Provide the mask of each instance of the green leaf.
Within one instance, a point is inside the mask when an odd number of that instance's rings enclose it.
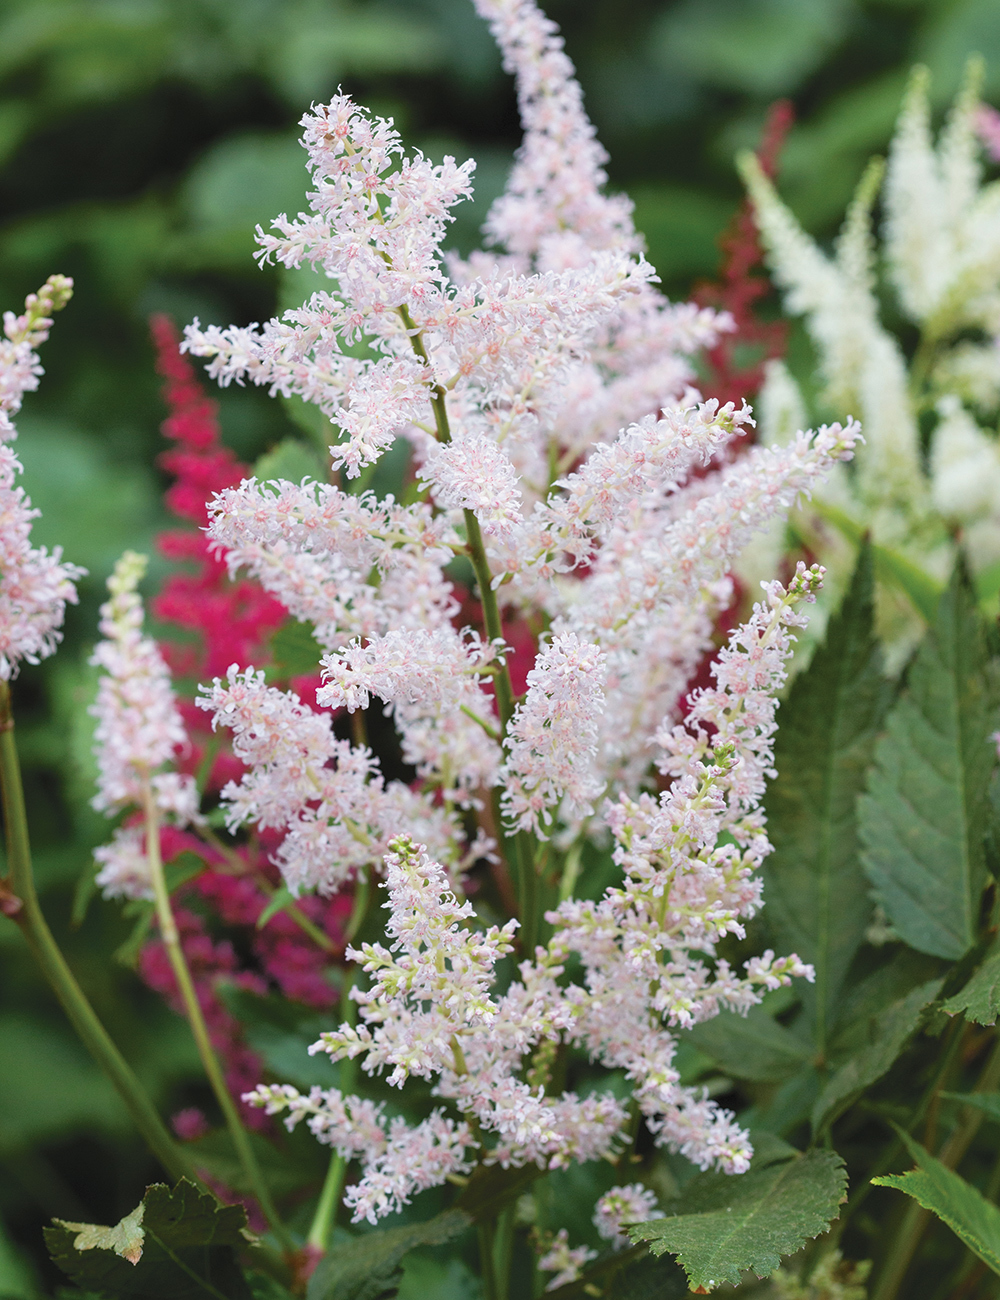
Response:
[[[281,479],[300,484],[303,478],[324,481],[326,476],[324,466],[314,448],[294,438],[286,438],[257,459],[253,467],[253,474],[260,483]]]
[[[939,1095],[944,1098],[956,1101],[964,1105],[973,1107],[982,1111],[990,1119],[1000,1123],[1000,1093],[994,1092],[969,1093],[964,1094],[942,1091]]]
[[[250,1290],[233,1256],[233,1246],[247,1246],[246,1216],[242,1206],[223,1206],[212,1196],[184,1178],[172,1190],[161,1183],[148,1187],[140,1205],[112,1228],[54,1220],[55,1227],[45,1229],[46,1244],[55,1263],[81,1288],[121,1296],[160,1297],[164,1300],[205,1300],[208,1296],[230,1300],[250,1300]]]
[[[332,1248],[321,1260],[308,1284],[307,1300],[387,1300],[397,1294],[402,1277],[401,1262],[407,1252],[419,1246],[440,1245],[458,1236],[471,1225],[472,1219],[462,1211],[451,1209],[428,1221],[363,1234]]]
[[[985,880],[986,794],[996,755],[989,738],[996,725],[996,681],[989,669],[982,625],[963,574],[957,573],[940,603],[936,622],[926,636],[910,672],[908,689],[889,713],[886,735],[879,741],[867,792],[858,803],[864,866],[896,932],[914,949],[953,960],[961,957],[975,940],[980,897]]]
[[[0,1077],[3,1081],[3,1104],[0,1108],[0,1151],[30,1147],[51,1137],[75,1131],[113,1130],[122,1126],[123,1114],[120,1102],[108,1079],[70,1035],[38,1018],[29,1019],[25,1014],[0,1014]]]
[[[961,991],[944,1002],[942,1009],[949,1015],[964,1013],[966,1019],[984,1025],[995,1025],[1000,1009],[1000,949],[995,949],[974,973]]]
[[[292,677],[318,674],[320,659],[324,652],[309,626],[294,619],[289,619],[276,630],[271,639],[270,648],[273,664],[269,671],[269,675],[282,680]]]
[[[894,587],[906,596],[928,624],[934,623],[942,595],[941,584],[903,555],[878,544],[870,544],[875,573],[879,582]],[[832,524],[849,540],[860,546],[865,541],[865,528],[845,512],[825,502],[811,501],[809,509]],[[891,93],[898,104],[898,92],[893,88]]]
[[[943,983],[938,979],[924,983],[874,1017],[868,1027],[868,1043],[840,1067],[829,1080],[814,1105],[812,1115],[813,1130],[816,1134],[831,1124],[864,1090],[883,1076],[902,1052],[921,1023],[924,1010],[934,999]]]
[[[725,1012],[692,1028],[686,1035],[698,1050],[707,1056],[726,1073],[736,1078],[755,1081],[781,1081],[797,1073],[811,1057],[810,1046],[774,1020],[763,1007],[754,1007],[745,1018],[733,1012]]]
[[[700,1176],[687,1185],[676,1214],[629,1228],[632,1242],[646,1241],[655,1256],[670,1251],[685,1270],[690,1287],[711,1289],[727,1281],[738,1285],[742,1271],[751,1270],[762,1277],[777,1269],[781,1257],[796,1252],[809,1240],[827,1229],[845,1195],[847,1182],[842,1160],[834,1152],[816,1150],[739,1176],[716,1174]]]
[[[1000,1274],[1000,1209],[985,1199],[980,1192],[934,1157],[900,1129],[900,1135],[919,1168],[901,1175],[888,1175],[871,1179],[875,1185],[896,1188],[907,1193],[945,1222],[967,1247],[996,1273]]]
[[[824,1052],[850,962],[862,941],[871,910],[867,882],[859,863],[856,804],[874,748],[875,737],[891,697],[891,687],[882,675],[882,656],[873,634],[873,565],[869,546],[861,549],[852,583],[838,615],[831,620],[824,645],[816,653],[807,671],[796,679],[787,702],[782,705],[774,758],[778,774],[767,795],[768,828],[775,848],[765,867],[766,920],[779,951],[794,951],[817,970],[815,985],[803,985],[800,992],[818,1050]]]

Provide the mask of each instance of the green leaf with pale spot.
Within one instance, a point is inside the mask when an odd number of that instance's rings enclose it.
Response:
[[[961,991],[943,1003],[942,1010],[951,1015],[964,1013],[966,1019],[984,1025],[995,1025],[1000,1009],[1000,950],[995,949],[978,968]]]
[[[868,1025],[868,1043],[848,1059],[830,1078],[813,1107],[812,1120],[814,1133],[818,1133],[831,1124],[861,1093],[884,1075],[903,1051],[921,1023],[925,1009],[935,999],[943,981],[936,979],[922,984],[875,1016]]]
[[[807,671],[798,677],[781,709],[774,757],[778,775],[767,793],[768,829],[775,848],[764,869],[765,917],[776,950],[796,953],[815,968],[816,979],[799,990],[817,1051],[824,1055],[850,963],[862,940],[872,911],[868,883],[860,865],[856,805],[874,749],[876,735],[893,693],[882,672],[882,655],[873,634],[873,566],[870,546],[861,549],[853,580],[839,613],[830,621],[825,643],[816,653]]]
[[[711,1289],[727,1281],[738,1285],[741,1272],[750,1270],[762,1278],[777,1269],[781,1257],[797,1252],[808,1241],[827,1230],[845,1196],[847,1181],[842,1159],[833,1152],[816,1150],[737,1176],[715,1174],[699,1176],[687,1186],[674,1214],[655,1220],[628,1229],[633,1242],[646,1242],[654,1255],[674,1254],[686,1273],[690,1287]]]
[[[874,1185],[896,1188],[905,1192],[946,1223],[968,1248],[994,1272],[1000,1275],[1000,1209],[985,1199],[978,1190],[934,1157],[900,1129],[899,1133],[919,1168],[900,1175],[889,1175],[873,1178]]]
[[[46,1244],[55,1263],[81,1288],[114,1296],[155,1297],[166,1300],[250,1300],[250,1289],[234,1258],[233,1247],[246,1247],[251,1239],[245,1231],[246,1215],[242,1205],[225,1206],[184,1178],[172,1189],[159,1183],[148,1187],[140,1205],[113,1227],[53,1221],[55,1226],[45,1230]]]
[[[112,1227],[55,1220],[62,1228],[77,1233],[72,1243],[74,1251],[81,1252],[92,1250],[112,1251],[135,1266],[141,1260],[145,1236],[142,1224],[145,1206],[141,1202],[138,1207]]]
[[[364,1234],[335,1246],[323,1257],[312,1276],[307,1289],[307,1300],[391,1300],[398,1292],[402,1277],[401,1263],[405,1255],[416,1247],[444,1244],[463,1233],[472,1223],[470,1216],[459,1210],[452,1209],[422,1223],[409,1224]]]
[[[955,961],[975,942],[980,899],[986,876],[984,841],[987,819],[987,790],[997,753],[989,737],[997,725],[996,679],[989,664],[983,627],[965,576],[959,571],[941,600],[935,624],[925,637],[911,670],[907,690],[888,715],[887,734],[879,741],[866,795],[858,802],[864,866],[894,929],[907,944],[920,951]]]

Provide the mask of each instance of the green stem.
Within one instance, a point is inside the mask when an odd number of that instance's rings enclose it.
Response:
[[[213,1048],[182,948],[166,885],[159,845],[159,818],[151,788],[147,781],[144,793],[147,855],[160,932],[204,1070],[221,1109],[250,1189],[284,1250],[293,1251],[296,1245],[278,1215]]]
[[[14,738],[9,686],[0,682],[0,780],[10,889],[5,910],[19,926],[44,975],[85,1047],[113,1084],[143,1139],[171,1177],[199,1180],[171,1136],[136,1076],[115,1046],[69,968],[45,920],[35,891],[19,761]]]
[[[321,1192],[307,1236],[307,1245],[324,1252],[328,1250],[347,1170],[347,1160],[335,1152],[331,1158]],[[355,967],[345,981],[341,997],[341,1015],[344,1020],[353,1025],[357,1018],[357,1004],[350,995],[356,973]],[[357,1071],[357,1062],[350,1059],[343,1059],[340,1068],[340,1085],[342,1093],[347,1094],[353,1090]],[[360,878],[365,882],[365,904],[359,912],[356,897],[355,911],[358,915],[358,924],[363,919],[368,898],[367,885],[368,876]]]
[[[521,943],[526,954],[532,955],[538,936],[537,877],[531,840],[525,832],[517,832],[512,837],[502,836],[502,844],[515,878]],[[477,582],[487,636],[493,642],[503,642],[502,622],[492,583],[493,579],[478,519],[472,511],[465,509],[464,514],[468,551]],[[506,734],[515,709],[514,693],[506,661],[493,678],[501,724],[501,739]],[[431,398],[438,441],[445,444],[451,442],[446,390],[439,384],[432,384]],[[398,311],[415,353],[429,367],[429,359],[423,339],[404,304]]]
[[[924,1235],[931,1214],[915,1201],[910,1201],[896,1234],[895,1240],[887,1255],[887,1261],[870,1300],[895,1300],[916,1251]],[[955,1169],[962,1160],[985,1118],[984,1112],[968,1105],[963,1111],[964,1117],[947,1140],[937,1158],[946,1168]],[[993,1092],[1000,1084],[1000,1037],[995,1043],[974,1091],[979,1092]]]
[[[483,1220],[478,1225],[478,1238],[483,1296],[483,1300],[502,1300],[498,1287],[496,1274],[494,1249],[496,1232],[495,1220]]]
[[[307,1238],[307,1245],[324,1252],[328,1249],[346,1173],[347,1163],[344,1157],[335,1152],[331,1159]]]

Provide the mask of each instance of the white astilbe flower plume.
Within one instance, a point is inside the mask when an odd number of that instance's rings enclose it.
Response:
[[[24,393],[36,390],[42,370],[35,349],[47,339],[53,312],[61,309],[72,295],[72,280],[59,275],[51,277],[37,294],[28,295],[22,315],[4,312],[4,333],[0,341],[0,681],[15,678],[22,660],[34,664],[53,653],[61,639],[66,603],[77,603],[75,583],[87,570],[61,560],[61,548],[32,547],[30,543],[32,520],[40,515],[17,480],[24,467],[9,444],[17,435],[11,417],[20,409]]]
[[[96,700],[89,711],[95,717],[94,752],[98,765],[97,792],[91,802],[95,809],[111,815],[124,809],[144,809],[150,797],[159,811],[183,826],[198,818],[198,794],[193,777],[172,770],[176,754],[189,743],[172,688],[170,674],[157,645],[143,630],[144,613],[138,585],[146,569],[147,557],[125,551],[107,582],[110,598],[101,608],[100,628],[104,639],[96,646],[90,662],[101,669]],[[97,881],[107,896],[149,897],[150,884],[143,846],[136,827],[117,829],[111,844],[94,853],[102,868]]]
[[[785,291],[788,310],[803,317],[816,348],[827,403],[840,413],[857,412],[866,433],[854,474],[833,476],[817,496],[818,509],[800,512],[794,526],[814,550],[821,549],[834,570],[827,592],[828,604],[837,600],[852,568],[858,538],[867,530],[879,545],[897,553],[894,568],[880,570],[876,622],[891,671],[902,667],[924,628],[923,612],[910,597],[916,583],[941,588],[955,560],[957,538],[977,575],[1000,563],[1000,496],[993,490],[998,462],[995,420],[1000,396],[1000,181],[983,182],[980,150],[985,108],[978,102],[982,61],[971,59],[963,86],[936,141],[932,132],[928,70],[913,69],[886,164],[874,159],[860,183],[831,257],[800,226],[752,157],[740,159],[775,279]],[[898,337],[880,303],[891,295],[919,332],[917,343]],[[879,198],[885,215],[882,248],[876,248],[870,212]],[[879,293],[877,269],[885,267],[887,294]],[[918,569],[908,584],[893,576]]]

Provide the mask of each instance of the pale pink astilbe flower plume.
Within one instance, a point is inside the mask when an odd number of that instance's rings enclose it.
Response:
[[[787,592],[777,583],[770,584],[748,624],[735,632],[716,672],[717,688],[696,693],[687,725],[670,728],[661,738],[670,751],[665,762],[675,782],[658,800],[645,793],[634,799],[623,793],[605,812],[616,841],[615,859],[626,873],[622,887],[609,889],[597,904],[569,899],[547,917],[556,928],[553,947],[558,954],[579,953],[586,972],[586,988],[574,993],[574,1037],[609,1066],[626,1070],[648,1127],[659,1139],[703,1166],[716,1162],[736,1173],[748,1167],[750,1150],[744,1133],[711,1101],[679,1087],[670,1027],[692,1025],[726,1007],[744,1012],[770,987],[812,972],[794,956],[777,961],[769,952],[739,977],[720,959],[712,972],[696,954],[713,954],[715,943],[727,933],[743,934],[742,919],[753,915],[760,903],[760,885],[753,875],[770,848],[757,806],[765,772],[770,768],[776,692],[783,680],[792,639],[786,629],[803,624],[795,605],[814,596],[822,571],[801,566]],[[709,719],[717,729],[711,737],[703,725]]]
[[[262,1085],[242,1098],[249,1105],[263,1108],[267,1114],[285,1114],[284,1124],[290,1131],[304,1119],[314,1136],[346,1159],[362,1160],[364,1175],[345,1192],[344,1202],[353,1212],[353,1221],[377,1223],[378,1219],[403,1208],[415,1193],[469,1172],[474,1165],[469,1152],[476,1144],[469,1124],[450,1119],[437,1110],[419,1124],[411,1126],[398,1117],[385,1124],[382,1106],[355,1096],[343,1096],[338,1089],[323,1090],[315,1086],[305,1095],[286,1085]]]
[[[438,1148],[468,1148],[479,1147],[482,1158],[508,1166],[534,1162],[552,1167],[610,1155],[627,1112],[608,1095],[547,1097],[517,1077],[524,1055],[567,1024],[570,1017],[557,982],[560,970],[539,950],[537,963],[522,963],[521,978],[499,999],[492,995],[495,962],[512,950],[517,921],[479,931],[468,926],[475,916],[470,905],[454,898],[444,869],[407,839],[398,839],[386,859],[390,947],[373,942],[347,952],[370,976],[371,988],[351,991],[360,1008],[360,1021],[324,1034],[311,1050],[326,1050],[334,1060],[361,1056],[366,1073],[389,1071],[388,1083],[401,1086],[410,1075],[435,1080],[434,1094],[454,1102],[463,1117],[459,1122],[436,1116],[433,1150],[418,1128],[408,1137],[403,1121],[395,1121],[399,1150],[426,1154],[423,1185],[444,1182],[450,1169],[433,1158]],[[286,1110],[289,1127],[308,1115],[312,1132],[339,1149],[354,1140],[357,1123],[339,1093],[302,1095],[287,1085],[262,1085],[246,1099],[275,1113]],[[375,1169],[365,1168],[355,1203],[355,1218],[381,1216],[397,1206],[400,1195],[379,1181],[387,1169],[369,1157]],[[414,1173],[403,1164],[392,1176],[412,1188]]]
[[[309,709],[295,694],[267,686],[263,672],[249,669],[241,673],[233,666],[226,679],[203,689],[198,705],[213,714],[212,725],[230,728],[234,753],[248,768],[239,781],[227,784],[221,795],[230,830],[247,823],[286,832],[273,857],[293,894],[305,888],[333,894],[360,869],[379,862],[399,824],[415,825],[440,854],[453,859],[455,834],[449,814],[399,782],[384,783],[370,751],[334,737],[330,715]]]
[[[517,474],[509,457],[486,435],[472,435],[443,445],[433,444],[421,470],[422,481],[434,489],[435,500],[444,509],[468,509],[475,513],[486,535],[506,535],[521,518],[520,505],[521,496],[517,486]]]
[[[437,702],[454,692],[456,681],[468,676],[478,682],[498,657],[498,648],[471,632],[463,638],[450,628],[439,627],[432,630],[390,631],[383,636],[370,638],[364,646],[356,641],[322,659],[324,686],[317,691],[317,702],[332,708],[346,707],[350,711],[368,708],[372,694],[390,703],[399,700]]]
[[[368,118],[343,94],[305,117],[303,139],[314,181],[313,214],[292,221],[282,214],[272,224],[274,235],[258,229],[259,259],[296,267],[307,261],[324,268],[338,283],[338,292],[317,293],[307,306],[263,327],[227,330],[188,328],[186,346],[199,355],[212,357],[210,372],[223,383],[246,378],[287,395],[295,393],[316,404],[341,427],[348,441],[331,449],[335,465],[343,464],[352,478],[382,453],[403,425],[428,416],[432,374],[411,349],[407,338],[408,313],[419,305],[433,315],[443,307],[438,248],[450,216],[449,209],[470,193],[471,162],[458,167],[450,157],[437,167],[422,157],[404,158],[399,136],[388,120]],[[340,345],[369,336],[386,355],[363,361],[344,355]]]
[[[150,795],[160,811],[182,826],[198,819],[198,794],[193,777],[173,770],[175,755],[187,745],[188,739],[171,684],[170,673],[155,641],[143,633],[143,605],[137,589],[146,567],[146,557],[127,551],[118,561],[108,583],[110,598],[101,608],[100,629],[104,638],[95,648],[90,663],[102,669],[96,699],[89,711],[96,719],[94,750],[98,768],[97,793],[91,801],[95,809],[112,815],[124,809],[144,808]],[[107,897],[151,897],[151,886],[142,833],[139,827],[127,826],[114,831],[112,842],[94,852],[101,869],[96,880]]]
[[[35,351],[48,337],[53,313],[63,308],[72,296],[73,282],[71,278],[53,274],[36,294],[31,294],[25,299],[25,311],[19,316],[5,310],[3,317],[3,336],[0,340],[0,440],[16,437],[9,419],[20,409],[24,393],[37,390],[40,376],[44,373]]]
[[[72,280],[63,276],[52,276],[37,294],[28,295],[22,315],[4,312],[4,334],[0,342],[0,681],[15,678],[22,660],[34,664],[52,654],[61,639],[66,603],[77,603],[75,583],[87,570],[61,560],[61,549],[33,548],[30,543],[32,520],[40,515],[17,480],[24,468],[8,442],[18,436],[10,417],[20,409],[24,393],[37,389],[42,369],[35,350],[48,337],[52,313],[62,308],[72,295]]]
[[[505,70],[517,75],[519,109],[526,134],[503,196],[493,204],[486,227],[493,241],[515,254],[536,255],[547,265],[572,264],[586,256],[586,250],[618,247],[635,252],[641,245],[631,221],[632,202],[625,196],[608,197],[601,192],[607,178],[604,166],[608,158],[584,109],[582,92],[557,27],[531,0],[475,0],[477,11],[486,19],[503,54]]]
[[[349,1197],[357,1218],[376,1219],[474,1164],[549,1167],[619,1155],[630,1111],[610,1092],[551,1095],[555,1055],[567,1048],[627,1077],[647,1132],[704,1168],[746,1170],[752,1148],[731,1114],[679,1081],[676,1035],[725,1009],[747,1011],[770,988],[811,972],[796,958],[767,953],[735,971],[716,951],[761,905],[758,868],[769,848],[759,807],[796,603],[808,597],[819,576],[801,573],[786,592],[775,585],[720,660],[715,688],[694,697],[688,724],[678,730],[684,687],[710,644],[714,618],[732,596],[727,575],[738,552],[853,451],[860,429],[851,421],[728,461],[728,446],[753,424],[748,406],[701,401],[690,357],[728,325],[724,318],[659,296],[631,225],[628,203],[603,196],[603,159],[556,31],[531,0],[480,0],[517,78],[527,137],[506,197],[493,212],[491,231],[507,250],[462,262],[439,254],[450,206],[468,190],[468,170],[405,159],[396,131],[340,96],[302,121],[315,182],[311,213],[258,233],[263,258],[326,271],[329,288],[264,327],[189,330],[188,342],[222,381],[249,379],[318,404],[344,431],[333,462],[351,477],[401,433],[414,449],[412,504],[348,494],[341,485],[244,482],[211,503],[210,534],[233,570],[247,569],[315,632],[324,653],[320,702],[355,713],[382,700],[417,776],[414,788],[384,782],[367,747],[336,740],[331,723],[250,672],[214,684],[202,702],[233,735],[248,772],[223,793],[231,827],[249,822],[285,832],[274,858],[291,889],[335,890],[360,869],[386,867],[387,940],[350,950],[369,978],[352,992],[360,1011],[313,1046],[401,1086],[412,1076],[426,1080],[442,1108],[419,1128],[385,1120],[338,1092],[262,1085],[250,1099],[362,1163],[362,1178]],[[530,902],[524,901],[524,930],[483,928],[455,891],[457,874],[497,828],[486,798],[518,838],[517,867],[529,899],[533,851],[566,868],[551,941],[539,946]],[[623,881],[595,902],[573,898],[570,886],[587,837],[611,833]],[[467,613],[451,578],[472,561],[483,616]],[[497,964],[522,942],[516,976],[497,985]],[[670,788],[654,797],[656,736]]]
[[[597,720],[604,704],[605,658],[600,649],[571,633],[557,635],[540,651],[535,666],[528,672],[526,698],[518,705],[508,730],[505,765],[501,774],[503,812],[512,826],[542,835],[552,819],[554,807],[564,801],[566,821],[589,815],[604,786],[594,770],[598,736]]]
[[[601,1237],[611,1242],[616,1250],[626,1249],[631,1243],[629,1238],[622,1228],[665,1216],[657,1207],[657,1199],[654,1192],[640,1183],[633,1184],[613,1187],[597,1201],[593,1221]]]

